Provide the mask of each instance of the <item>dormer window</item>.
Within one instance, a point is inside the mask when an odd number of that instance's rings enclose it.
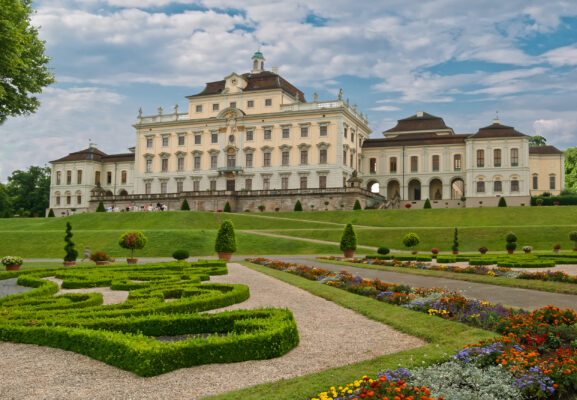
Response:
[[[272,106],[272,99],[265,99],[265,106]]]

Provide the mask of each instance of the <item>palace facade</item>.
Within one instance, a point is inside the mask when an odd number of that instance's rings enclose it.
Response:
[[[135,125],[136,143],[129,153],[108,155],[98,150],[95,145],[52,162],[50,206],[58,216],[76,212],[94,211],[100,200],[108,207],[140,210],[160,203],[177,210],[185,198],[193,210],[218,211],[228,201],[235,211],[256,211],[261,205],[267,210],[292,210],[297,199],[301,201],[305,209],[350,209],[357,199],[366,207],[397,208],[409,203],[418,209],[427,198],[437,207],[496,205],[499,197],[504,195],[510,205],[528,205],[530,196],[545,191],[558,193],[564,185],[564,153],[551,146],[529,147],[530,137],[496,121],[472,134],[455,134],[442,119],[423,112],[398,121],[396,126],[384,132],[384,138],[372,139],[367,117],[339,93],[338,99],[320,102],[315,94],[312,101],[307,102],[303,93],[279,75],[277,70],[265,71],[263,53],[257,52],[252,56],[252,72],[239,75],[234,72],[220,81],[207,83],[203,91],[188,97],[188,111],[179,114],[177,106],[170,114],[159,108],[156,115],[144,116],[140,111]]]

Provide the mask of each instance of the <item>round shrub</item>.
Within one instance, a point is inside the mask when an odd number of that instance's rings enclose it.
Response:
[[[357,246],[357,236],[352,224],[348,223],[345,228],[342,235],[340,245],[340,249],[344,251],[356,250]]]
[[[228,220],[224,220],[220,226],[217,235],[215,243],[215,251],[221,253],[231,253],[237,251],[237,243],[234,228],[232,221]]]
[[[120,236],[118,244],[121,247],[125,249],[131,250],[131,258],[134,258],[134,250],[138,249],[142,249],[147,243],[148,239],[146,237],[142,232],[138,231],[134,231],[132,232],[127,232]]]
[[[508,243],[512,243],[517,241],[517,236],[512,232],[511,232],[507,234],[506,239],[506,240]]]
[[[439,248],[431,248],[431,253],[435,255],[437,255],[439,252]]]
[[[511,251],[515,250],[517,245],[515,242],[508,242],[506,245],[506,250]]]
[[[484,246],[479,248],[478,247],[478,251],[482,254],[486,254],[488,250],[488,248]]]
[[[406,247],[410,248],[418,245],[421,241],[419,236],[415,233],[409,233],[403,237],[403,243]]]
[[[184,260],[190,257],[189,251],[180,249],[181,250],[177,250],[172,253],[172,257],[177,260]]]
[[[110,257],[104,252],[100,251],[96,251],[96,252],[90,254],[90,260],[94,261],[95,262],[109,261],[110,259]]]
[[[377,249],[377,253],[380,254],[385,255],[390,253],[390,249],[386,247],[380,247]]]

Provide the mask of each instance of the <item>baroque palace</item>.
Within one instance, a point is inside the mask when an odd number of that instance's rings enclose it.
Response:
[[[496,206],[500,197],[505,197],[509,205],[529,205],[530,196],[544,192],[559,193],[564,185],[564,153],[552,146],[529,146],[530,137],[496,121],[474,133],[457,134],[440,118],[421,111],[384,132],[384,138],[371,139],[368,118],[339,93],[338,99],[320,102],[315,94],[312,102],[307,102],[303,93],[279,75],[276,68],[266,72],[262,52],[253,54],[251,72],[240,75],[233,73],[219,81],[207,83],[203,91],[188,97],[188,112],[164,113],[160,107],[156,115],[144,116],[139,112],[136,124],[136,144],[129,153],[109,155],[97,149],[96,144],[52,162],[50,206],[57,216],[94,211],[101,200],[107,208],[125,210],[149,210],[161,205],[170,210],[178,210],[185,198],[192,210],[211,211],[222,210],[227,200],[234,211],[255,211],[263,206],[266,211],[290,211],[299,199],[304,210],[351,209],[357,199],[367,208],[423,207],[424,200],[430,199],[433,208]]]

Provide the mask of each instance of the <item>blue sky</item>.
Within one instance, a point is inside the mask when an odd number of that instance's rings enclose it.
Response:
[[[89,138],[107,153],[122,153],[136,141],[133,127],[140,106],[145,115],[156,113],[158,106],[170,111],[178,103],[182,112],[187,108],[185,96],[201,91],[205,82],[221,79],[232,72],[243,73],[250,70],[250,56],[260,47],[266,59],[265,67],[279,66],[280,74],[303,91],[309,100],[316,91],[322,101],[336,98],[339,89],[368,116],[374,137],[381,137],[382,131],[394,126],[396,120],[415,114],[419,109],[441,117],[458,133],[468,133],[490,124],[498,109],[501,122],[530,135],[540,134],[560,149],[577,146],[577,9],[574,0],[560,1],[366,0],[358,3],[347,0],[294,0],[288,1],[234,0],[36,0],[33,23],[40,27],[57,83],[44,90],[41,109],[33,116],[12,118],[0,127],[0,181],[4,181],[14,170],[42,164],[88,146]]]

